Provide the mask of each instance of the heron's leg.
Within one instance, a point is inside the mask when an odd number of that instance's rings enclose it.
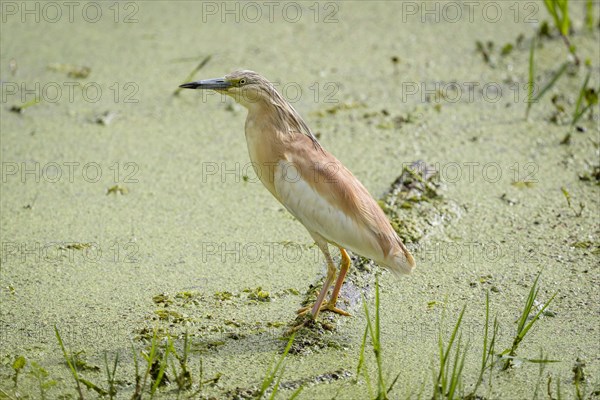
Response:
[[[311,314],[314,320],[316,319],[319,312],[322,304],[327,293],[335,277],[336,273],[336,269],[328,249],[327,243],[319,241],[316,243],[323,253],[325,257],[327,263],[328,269],[326,278],[322,288],[313,307],[312,306]],[[303,307],[296,312],[299,314],[305,314],[311,307]]]
[[[340,247],[341,257],[340,268],[340,272],[331,296],[328,302],[324,304],[321,308],[321,310],[329,310],[346,316],[350,316],[349,313],[336,307],[335,307],[338,297],[339,293],[348,270],[351,263],[351,260],[347,253],[344,249]]]
[[[336,269],[333,263],[328,260],[328,273],[322,288],[318,296],[316,301],[311,310],[312,317],[316,320],[317,316],[321,309],[321,306],[328,291],[335,277],[336,273]]]

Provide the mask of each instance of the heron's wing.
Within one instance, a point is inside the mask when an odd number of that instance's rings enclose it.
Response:
[[[366,189],[350,171],[343,166],[339,160],[329,153],[311,146],[309,140],[297,136],[296,140],[287,146],[285,158],[279,162],[275,169],[274,183],[277,196],[289,211],[311,232],[317,233],[330,242],[351,250],[363,256],[382,262],[390,253],[395,251],[401,243],[381,209]]]

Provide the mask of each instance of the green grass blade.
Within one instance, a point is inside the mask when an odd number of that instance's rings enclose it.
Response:
[[[375,300],[375,336],[373,339],[373,348],[375,355],[378,368],[378,399],[387,399],[384,379],[383,374],[382,359],[380,339],[380,318],[379,314],[380,308],[379,291],[379,287],[378,278],[376,275]]]
[[[400,373],[398,373],[395,378],[390,385],[387,390],[386,392],[388,395],[396,383],[400,376]]]
[[[584,82],[581,89],[580,90],[578,98],[576,104],[573,120],[575,120],[575,115],[577,115],[581,107],[585,92],[585,90],[589,81],[591,73],[592,72],[588,70],[588,72],[585,77]],[[573,121],[572,126],[574,123]]]
[[[495,346],[499,328],[499,324],[496,316],[494,319],[493,328],[492,338],[489,349],[489,353],[491,361],[489,368],[488,389],[489,387],[491,391],[492,385],[493,373],[493,369],[496,363],[495,352]]]
[[[593,0],[586,0],[586,7],[585,24],[588,29],[588,30],[592,31],[594,27],[594,15]]]
[[[485,315],[485,320],[483,342],[481,365],[479,375],[472,391],[467,397],[470,398],[475,398],[475,395],[479,387],[483,381],[485,372],[488,367],[488,363],[492,355],[493,357],[493,348],[495,341],[495,331],[493,331],[492,337],[490,342],[489,333],[489,291],[486,292]],[[496,319],[494,322],[494,328],[497,322]]]
[[[284,372],[285,370],[285,365],[283,365],[279,374],[278,375],[277,380],[276,380],[274,385],[270,396],[269,395],[269,400],[274,400],[279,388],[280,383]]]
[[[159,370],[151,389],[151,398],[152,398],[162,381],[165,371],[168,365],[168,360],[170,352],[170,347],[167,345],[165,348],[165,352],[160,362]],[[170,337],[170,335],[168,339],[169,341]]]
[[[457,374],[459,366],[460,346],[461,348],[462,335],[459,335],[456,348],[455,349],[455,355],[453,364],[452,368],[452,372],[450,376],[448,390],[446,395],[447,399],[452,400],[454,396],[454,393],[458,384],[459,379],[459,375]]]
[[[0,394],[5,397],[2,398],[5,398],[9,400],[18,400],[11,396],[10,395],[10,394],[1,388],[0,389]]]
[[[140,394],[141,399],[141,394],[146,386],[147,379],[150,375],[152,366],[156,355],[157,343],[157,331],[155,327],[153,334],[153,337],[151,341],[151,348],[149,354],[147,355],[143,353],[142,354],[147,363],[146,371],[142,382]]]
[[[483,372],[487,363],[488,355],[487,351],[488,347],[488,341],[489,319],[489,291],[486,291],[485,316],[484,336],[483,339],[482,361],[481,366],[481,372],[480,379],[483,374]]]
[[[268,388],[271,384],[274,378],[275,372],[273,369],[272,364],[267,371],[265,377],[262,382],[259,394],[258,393],[257,397],[259,400],[264,394]]]
[[[358,378],[360,373],[360,371],[364,363],[364,357],[366,344],[366,340],[368,332],[368,324],[365,328],[361,345],[361,348],[359,356],[359,361],[357,366],[356,375],[356,382],[358,382]],[[363,298],[363,305],[365,304],[364,297]]]
[[[579,120],[592,106],[597,104],[597,97],[590,100],[587,99],[588,103],[582,110],[581,106],[585,97],[586,99],[586,93],[588,92],[587,87],[590,77],[591,73],[592,72],[588,70],[586,77],[582,86],[580,90],[574,113],[572,118],[571,127],[573,127]]]
[[[537,296],[539,289],[538,291],[535,283],[530,290],[529,294],[527,298],[525,306],[522,311],[522,313],[518,321],[517,336],[519,336],[523,330],[526,324],[533,305],[534,300]],[[536,280],[537,283],[537,277]]]
[[[87,380],[83,378],[79,378],[80,382],[84,384],[87,388],[89,390],[93,390],[101,396],[105,396],[109,394],[107,391],[99,387],[90,381]]]
[[[542,359],[522,359],[525,361],[536,364],[559,363],[562,360],[556,360],[544,358],[540,358]]]
[[[547,10],[552,17],[554,21],[556,28],[559,29],[561,25],[560,18],[558,15],[556,7],[556,0],[544,0],[544,3],[547,9]]]
[[[366,317],[367,317],[367,326],[369,334],[373,341],[374,335],[374,330],[372,326],[368,309],[366,302],[363,302],[363,305]]]
[[[291,395],[293,396],[290,396],[289,400],[294,400],[302,391],[304,387],[305,386],[301,386]]]
[[[569,32],[570,22],[568,7],[568,0],[558,0],[558,4],[560,8],[561,11],[560,30],[563,36],[567,36]]]
[[[510,349],[508,349],[500,354],[504,357],[506,361],[502,369],[507,370],[512,364],[512,360],[515,359],[516,352],[520,344],[528,332],[553,300],[556,296],[557,292],[549,299],[533,317],[529,322],[527,322],[535,301],[539,293],[538,282],[539,278],[541,275],[541,271],[536,277],[530,290],[527,298],[526,303],[518,322],[517,331]]]
[[[132,400],[133,400],[137,399],[141,397],[141,377],[139,373],[139,365],[137,355],[137,353],[134,347],[133,342],[131,342],[131,346],[134,364],[135,374],[135,390],[133,395],[132,396]]]
[[[284,350],[281,357],[275,366],[276,367],[272,370],[270,366],[261,385],[261,388],[257,398],[261,398],[265,394],[266,390],[270,387],[274,380],[278,372],[282,368],[282,364],[284,361],[292,345],[295,338],[295,332],[290,338]]]
[[[543,306],[523,329],[522,333],[521,334],[521,339],[525,336],[530,329],[553,300],[557,294],[557,291]],[[537,291],[536,294],[537,296]]]
[[[534,72],[535,68],[534,63],[534,54],[536,42],[535,37],[531,40],[529,57],[528,80],[528,94],[527,98],[526,119],[527,119],[533,102],[534,80]]]
[[[538,94],[534,97],[533,102],[535,102],[539,101],[544,94],[550,89],[553,87],[556,82],[562,75],[567,69],[567,68],[570,63],[568,62],[564,62],[559,68],[559,70],[555,73],[547,84],[542,88]]]
[[[518,321],[517,336],[519,336],[523,329],[526,323],[532,308],[535,300],[539,291],[537,287],[538,281],[541,274],[541,270],[536,277],[530,289],[526,302],[525,306],[522,311],[521,315]]]
[[[82,390],[80,384],[80,377],[79,377],[76,369],[75,364],[70,358],[67,353],[61,337],[57,328],[55,324],[54,326],[55,334],[64,357],[67,364],[72,373],[73,376],[76,382],[78,392],[80,400],[84,400]]]
[[[456,348],[455,360],[451,372],[450,357],[450,353],[454,346],[455,341],[466,309],[466,305],[462,308],[449,340],[445,347],[444,347],[441,323],[438,341],[438,345],[440,354],[440,364],[437,378],[434,382],[434,399],[440,398],[445,398],[451,387],[458,385],[458,380],[460,377],[456,375],[459,364],[458,360],[460,348],[460,342]],[[442,314],[442,322],[444,316]],[[460,333],[459,335],[459,342],[460,340]]]
[[[118,364],[119,357],[119,353],[116,353],[112,371],[109,368],[107,352],[104,352],[104,357],[105,369],[107,377],[108,389],[108,394],[111,400],[116,394],[116,389],[114,385],[115,381],[115,377]]]
[[[463,316],[466,309],[466,304],[462,309],[458,319],[456,323],[445,351],[444,358],[444,360],[447,360],[453,344],[455,340],[457,334],[462,321]]]

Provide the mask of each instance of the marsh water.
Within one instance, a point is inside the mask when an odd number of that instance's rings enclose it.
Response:
[[[436,171],[440,199],[427,203],[428,213],[397,209],[400,220],[422,233],[407,242],[417,261],[416,273],[399,280],[372,265],[379,278],[382,367],[389,385],[398,376],[389,398],[430,398],[439,361],[438,336],[448,340],[463,305],[467,305],[461,326],[464,356],[463,393],[469,393],[479,375],[487,293],[491,318],[498,317],[497,353],[511,346],[528,292],[541,271],[536,309],[557,294],[518,348],[516,366],[505,372],[496,366],[477,393],[487,399],[548,398],[548,386],[556,397],[559,383],[563,398],[598,396],[600,371],[599,198],[598,173],[600,135],[597,104],[572,128],[570,122],[588,69],[590,87],[599,87],[599,3],[593,2],[594,26],[585,27],[585,1],[570,1],[574,43],[582,66],[570,68],[532,108],[526,120],[530,44],[545,19],[553,24],[542,2],[190,2],[17,2],[1,1],[1,141],[0,398],[41,398],[39,367],[47,371],[46,399],[79,397],[56,337],[56,326],[69,353],[78,354],[80,375],[106,389],[105,353],[111,361],[118,353],[117,398],[130,398],[135,390],[134,356],[146,351],[155,331],[162,340],[168,332],[181,353],[186,332],[190,345],[189,366],[194,383],[188,397],[205,382],[194,398],[251,398],[285,345],[284,334],[310,285],[317,285],[327,269],[305,229],[258,182],[249,162],[243,130],[246,110],[216,93],[174,90],[187,79],[217,78],[238,68],[253,69],[269,79],[305,118],[325,148],[337,156],[379,200],[407,166],[420,159]],[[288,356],[277,398],[288,398],[301,385],[300,399],[362,399],[375,396],[377,367],[368,339],[363,372],[356,376],[366,322],[361,294],[374,316],[373,284],[356,293],[345,287],[340,301],[352,317],[322,316],[334,329],[320,332],[322,340]],[[535,81],[542,86],[570,55],[557,33],[539,38],[535,50]],[[156,398],[176,398],[172,373],[170,385],[158,388]],[[22,356],[26,360],[15,385],[14,361]],[[573,377],[575,366],[585,364],[581,381]],[[83,388],[85,399],[98,396],[93,390]],[[210,56],[199,71],[187,76]]]

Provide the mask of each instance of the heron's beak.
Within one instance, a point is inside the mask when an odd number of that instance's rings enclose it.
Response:
[[[227,89],[231,87],[231,83],[223,78],[213,78],[215,79],[210,79],[197,81],[183,84],[179,86],[180,88],[197,89],[204,89],[223,90]]]

